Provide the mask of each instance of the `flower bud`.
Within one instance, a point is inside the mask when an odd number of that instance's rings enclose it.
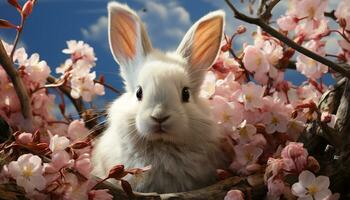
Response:
[[[31,14],[34,4],[35,3],[31,0],[28,0],[24,5],[22,9],[22,13],[24,18],[25,18]]]
[[[318,161],[312,156],[309,156],[307,159],[307,166],[306,168],[311,171],[315,173],[316,173],[320,170],[320,166]]]
[[[237,34],[241,34],[245,33],[247,29],[246,28],[245,26],[241,25],[237,28],[237,31],[236,29]]]
[[[347,24],[345,19],[344,18],[340,18],[338,22],[340,27],[343,28],[345,28]]]

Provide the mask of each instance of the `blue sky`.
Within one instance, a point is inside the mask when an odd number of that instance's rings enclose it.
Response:
[[[38,52],[43,60],[46,60],[49,66],[53,69],[63,63],[67,56],[60,52],[66,47],[66,41],[71,39],[78,40],[83,40],[91,45],[95,50],[96,55],[98,59],[95,69],[98,74],[104,74],[108,83],[110,83],[118,88],[122,88],[118,73],[118,66],[114,61],[108,47],[107,40],[107,13],[106,7],[108,0],[39,0],[32,14],[28,19],[23,33],[21,43],[25,46],[28,53],[33,53]],[[226,31],[229,35],[238,25],[243,23],[237,20],[232,20],[232,14],[228,9],[223,0],[199,0],[195,1],[183,0],[128,0],[119,2],[127,3],[132,8],[136,10],[147,25],[149,34],[155,47],[165,50],[175,49],[182,37],[190,26],[202,16],[211,11],[218,9],[224,9],[227,13]],[[9,20],[15,24],[19,23],[19,17],[17,11],[8,4],[6,0],[0,0],[0,18]],[[251,26],[245,37],[242,37],[235,41],[235,46],[238,50],[244,41],[250,43],[253,41],[249,35],[256,27]],[[0,29],[0,37],[8,42],[12,41],[15,35],[15,30],[10,30]],[[303,80],[303,76],[296,73],[287,73],[287,79],[291,80],[295,83],[299,83]],[[275,11],[277,17],[286,9],[286,1],[277,7]],[[113,95],[107,97],[113,99]],[[239,7],[245,9],[244,5]],[[141,11],[146,8],[146,12]],[[21,4],[25,1],[20,0]]]

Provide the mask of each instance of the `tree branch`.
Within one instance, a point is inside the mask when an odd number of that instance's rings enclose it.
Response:
[[[31,105],[31,101],[25,86],[16,69],[11,59],[9,58],[1,40],[0,41],[0,63],[10,78],[12,82],[17,95],[19,99],[21,105],[21,109],[23,116],[25,119],[29,119],[29,124],[31,124],[32,114]]]
[[[279,0],[271,0],[271,2],[267,4],[265,2],[264,6],[265,8],[264,12],[262,12],[259,16],[261,17],[259,18],[266,22],[272,17],[272,13],[271,13],[273,8],[281,1]]]
[[[248,184],[244,178],[238,177],[231,177],[215,184],[207,187],[196,190],[186,192],[174,193],[161,194],[155,193],[142,193],[134,192],[135,196],[134,200],[135,199],[140,200],[178,200],[182,199],[201,200],[212,200],[223,199],[229,190],[233,189],[237,189],[242,191],[248,199],[263,199],[266,193],[266,187],[263,185],[254,186],[254,189]],[[132,199],[126,195],[122,189],[116,187],[107,181],[102,183],[95,187],[101,189],[108,189],[115,199],[123,200]],[[99,178],[95,177],[96,181],[100,180]]]
[[[225,0],[225,1],[233,12],[236,18],[251,24],[254,24],[260,26],[263,30],[284,43],[290,47],[303,54],[329,67],[335,71],[342,74],[342,75],[347,77],[350,78],[350,69],[349,65],[340,65],[329,60],[303,47],[299,45],[292,40],[280,33],[269,25],[265,23],[262,19],[250,17],[238,11],[235,7],[230,1],[231,0]]]

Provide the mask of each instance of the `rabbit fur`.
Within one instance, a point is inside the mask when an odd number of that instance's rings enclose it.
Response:
[[[142,192],[156,192],[161,193],[178,192],[196,189],[216,182],[216,169],[224,166],[225,160],[220,145],[221,136],[218,127],[212,118],[207,100],[199,97],[200,87],[206,70],[211,66],[218,54],[223,33],[224,19],[224,11],[217,11],[210,13],[202,18],[191,27],[175,52],[163,53],[154,49],[147,35],[145,27],[136,13],[126,5],[111,1],[108,5],[109,17],[109,38],[111,50],[115,59],[119,64],[126,92],[111,104],[108,110],[107,128],[95,143],[92,155],[92,161],[94,166],[93,173],[101,178],[105,178],[112,167],[118,164],[122,164],[127,168],[139,168],[151,165],[151,170],[137,176],[130,176],[126,177],[134,190]],[[186,87],[189,95],[188,101],[184,101],[184,91]],[[142,98],[138,98],[136,93],[140,93],[142,89]],[[163,119],[161,123],[154,120]]]

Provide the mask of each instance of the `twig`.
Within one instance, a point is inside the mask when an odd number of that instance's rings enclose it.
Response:
[[[23,116],[25,119],[29,119],[29,123],[31,123],[32,115],[31,104],[30,106],[31,101],[25,86],[17,71],[14,66],[12,61],[9,56],[8,56],[6,51],[1,40],[0,41],[0,63],[10,78],[12,82],[17,95],[19,99],[21,105],[21,109]]]
[[[84,105],[81,99],[74,99],[70,94],[70,89],[64,85],[59,85],[58,87],[72,102],[77,111],[77,112],[80,116],[86,109],[85,110]],[[50,75],[47,79],[47,82],[51,84],[55,84],[57,83],[56,78]]]
[[[272,14],[271,15],[272,9],[281,1],[279,0],[272,0],[271,2],[267,4],[265,2],[264,6],[265,4],[265,8],[264,12],[261,13],[260,16],[261,19],[266,22],[271,18]]]
[[[120,91],[115,88],[111,85],[98,80],[94,80],[95,83],[97,83],[101,84],[109,89],[114,92],[120,95],[122,93]]]
[[[251,24],[254,24],[260,26],[263,30],[284,43],[290,47],[303,54],[329,67],[335,71],[349,78],[350,78],[350,69],[349,65],[343,65],[343,66],[333,62],[305,48],[300,45],[299,45],[292,40],[280,33],[269,25],[265,23],[262,19],[250,17],[238,11],[235,7],[230,1],[231,0],[225,0],[225,1],[233,12],[236,18]]]
[[[19,41],[19,39],[23,30],[24,25],[25,21],[25,17],[24,19],[23,14],[21,14],[21,23],[19,27],[18,26],[17,31],[13,46],[13,48],[10,55],[10,59],[13,60],[13,56],[16,49],[16,47]]]

